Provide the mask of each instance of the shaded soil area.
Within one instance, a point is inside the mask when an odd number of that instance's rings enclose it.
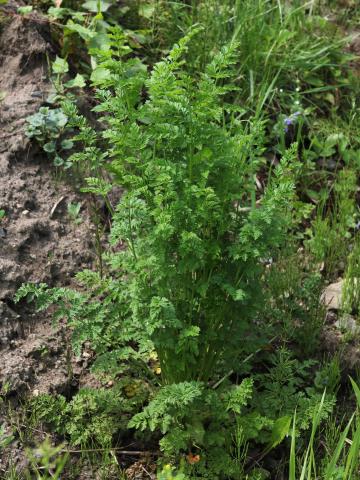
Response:
[[[80,376],[85,372],[87,358],[77,360],[71,356],[68,338],[63,325],[52,326],[50,314],[35,312],[31,305],[13,303],[14,293],[23,282],[45,282],[51,285],[71,285],[74,274],[83,268],[91,267],[93,260],[92,246],[93,232],[88,215],[82,215],[83,223],[75,225],[67,214],[68,202],[84,202],[84,198],[79,198],[70,186],[58,181],[54,176],[54,171],[46,157],[30,144],[24,133],[25,117],[36,112],[45,99],[51,87],[47,77],[47,55],[52,53],[48,26],[35,18],[24,18],[15,14],[7,18],[0,31],[0,91],[2,100],[0,104],[0,208],[5,210],[6,215],[0,222],[0,391],[3,397],[12,399],[16,409],[17,399],[29,392],[36,394],[46,392],[67,393],[81,382]],[[13,448],[0,451],[0,478],[9,462],[20,465],[19,452]],[[0,415],[0,425],[6,420]]]

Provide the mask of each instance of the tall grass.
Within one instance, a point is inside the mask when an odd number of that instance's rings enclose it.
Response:
[[[225,43],[234,41],[240,44],[237,52],[239,92],[236,101],[249,113],[260,115],[264,107],[269,107],[274,112],[284,106],[284,99],[280,89],[293,91],[300,86],[301,93],[307,100],[308,105],[315,105],[317,96],[327,92],[348,85],[341,73],[341,66],[350,60],[343,50],[346,39],[338,37],[336,27],[315,11],[313,2],[273,0],[194,0],[190,2],[165,0],[156,0],[152,22],[153,35],[157,40],[159,48],[163,49],[175,42],[194,24],[199,23],[205,27],[203,32],[190,48],[187,63],[195,69],[201,69],[209,62],[216,51]]]
[[[289,464],[289,480],[333,480],[337,479],[348,480],[359,478],[359,472],[357,470],[359,463],[360,441],[360,423],[358,413],[360,406],[360,389],[353,379],[350,379],[355,393],[357,404],[357,410],[353,414],[339,437],[338,441],[333,451],[328,454],[324,462],[320,462],[317,458],[316,443],[317,434],[321,420],[321,415],[324,404],[325,392],[317,409],[314,414],[311,433],[307,448],[301,462],[297,462],[296,441],[296,415],[294,416]],[[348,438],[350,431],[352,439]]]

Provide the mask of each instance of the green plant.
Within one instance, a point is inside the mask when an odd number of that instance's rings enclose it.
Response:
[[[65,139],[61,140],[66,125],[68,121],[68,117],[66,116],[61,108],[40,107],[39,112],[26,118],[27,124],[25,132],[28,137],[36,139],[47,153],[54,157],[54,165],[57,166],[64,164],[57,151],[67,150],[73,147],[73,143],[69,140]]]
[[[295,409],[297,410],[297,428],[304,431],[309,428],[313,414],[314,409],[317,408],[323,389],[323,385],[318,386],[318,381],[311,387],[312,383],[310,379],[317,361],[312,360],[298,361],[289,350],[282,348],[270,356],[270,366],[267,373],[259,374],[255,376],[256,384],[256,393],[253,404],[257,411],[266,417],[272,419],[289,417],[290,419]],[[330,393],[323,398],[322,413],[322,419],[325,419],[331,412],[335,403],[335,397]]]
[[[135,392],[128,398],[124,395],[121,383],[110,389],[100,388],[96,390],[88,388],[81,389],[68,403],[63,396],[40,395],[32,399],[31,405],[32,421],[34,425],[45,424],[51,426],[52,430],[69,438],[72,444],[87,447],[97,445],[103,448],[110,448],[115,434],[124,429],[133,412],[140,407],[148,393],[142,384],[137,385]]]
[[[305,107],[316,105],[327,110],[332,109],[336,103],[336,91],[340,88],[344,89],[348,86],[350,73],[343,68],[353,56],[344,54],[343,46],[346,39],[341,36],[333,22],[329,22],[323,13],[305,3],[297,2],[283,2],[272,0],[219,1],[215,0],[201,0],[188,2],[155,0],[149,2],[152,8],[148,24],[151,29],[154,42],[162,52],[180,38],[184,31],[196,23],[203,25],[204,29],[197,42],[191,45],[187,61],[193,70],[201,70],[220,46],[229,41],[238,41],[239,47],[236,52],[237,60],[237,81],[240,88],[235,100],[244,108],[243,112],[245,116],[251,112],[260,115],[264,115],[264,107],[277,115],[280,108],[282,114],[287,114],[289,105],[284,102],[283,90],[293,92],[299,87]]]
[[[359,236],[357,234],[352,245],[352,249],[348,257],[347,262],[347,266],[344,277],[344,282],[342,290],[342,307],[346,312],[350,312],[354,311],[358,312],[360,307],[360,286],[359,282],[360,278],[360,266],[359,262],[360,248]]]
[[[356,189],[356,175],[354,170],[350,169],[344,169],[339,172],[337,180],[333,187],[333,191],[325,192],[325,198],[320,201],[317,214],[308,233],[309,237],[307,244],[316,261],[324,263],[324,267],[330,278],[343,269],[349,253],[349,243],[343,240],[350,239],[356,224],[358,212],[354,196]],[[340,262],[344,262],[342,268]]]
[[[1,425],[0,428],[0,451],[8,445],[13,441],[15,437],[14,436],[11,431],[10,433],[6,431],[5,426],[6,425]]]
[[[178,473],[174,470],[176,469],[170,465],[165,465],[161,472],[157,475],[157,479],[160,480],[187,480],[188,477],[184,474],[182,473]]]
[[[248,130],[239,122],[237,108],[222,102],[222,96],[233,88],[228,80],[232,75],[236,45],[225,46],[199,76],[193,78],[184,71],[182,58],[196,29],[174,47],[167,58],[157,64],[149,75],[135,59],[118,59],[128,53],[121,48],[124,38],[117,36],[113,37],[113,49],[102,54],[100,67],[108,73],[97,80],[100,104],[93,110],[106,113],[101,120],[107,125],[101,136],[107,147],[100,158],[97,154],[97,135],[74,110],[69,117],[70,125],[80,130],[75,140],[84,142],[86,148],[70,157],[93,167],[96,172],[105,167],[112,175],[112,181],[127,189],[114,213],[111,235],[112,245],[125,244],[127,248],[108,255],[109,274],[102,280],[90,273],[82,277],[88,285],[96,285],[93,297],[65,289],[24,286],[18,293],[17,299],[31,293],[42,309],[53,302],[59,306],[58,316],[65,315],[75,327],[74,337],[79,346],[85,339],[94,341],[105,352],[110,347],[119,359],[141,359],[155,349],[160,363],[162,387],[147,407],[131,421],[131,425],[142,428],[161,429],[166,435],[160,443],[168,455],[174,455],[199,443],[211,452],[207,461],[211,469],[218,472],[232,469],[228,454],[217,466],[213,460],[224,439],[225,431],[220,425],[231,425],[250,394],[250,379],[227,392],[225,383],[219,391],[207,388],[207,382],[227,372],[244,354],[253,351],[251,336],[247,333],[261,305],[260,297],[265,258],[283,242],[286,233],[294,196],[294,177],[297,167],[295,146],[285,153],[262,197],[256,200],[254,176],[261,163],[263,132],[261,124],[256,123]],[[105,318],[115,342],[107,345],[101,334]],[[272,422],[258,419],[258,426],[252,427],[256,432],[265,426],[271,428]],[[144,87],[147,91],[147,100],[142,102]],[[135,349],[128,348],[130,342],[137,344]],[[208,429],[211,434],[204,436],[205,424]],[[96,185],[97,192],[103,191],[102,185]],[[102,291],[100,303],[95,297]],[[113,334],[120,319],[120,329]],[[207,410],[200,413],[205,403]]]
[[[82,218],[79,215],[81,208],[81,203],[79,202],[71,203],[70,201],[67,206],[67,211],[71,219],[75,224],[79,224],[82,222]]]
[[[66,76],[68,76],[69,68],[68,62],[63,58],[57,56],[51,65],[51,79],[53,87],[53,91],[48,97],[46,102],[52,106],[41,106],[38,112],[26,118],[27,124],[25,131],[26,135],[30,138],[35,138],[47,154],[49,158],[53,158],[54,165],[57,167],[62,166],[66,169],[71,168],[72,164],[67,159],[69,150],[73,149],[74,143],[69,137],[69,133],[73,133],[69,124],[69,118],[62,107],[62,102],[66,100],[69,102],[76,102],[76,97],[73,92],[73,89],[82,89],[86,84],[84,77],[78,73],[73,79],[65,81]]]
[[[22,6],[18,7],[17,12],[22,15],[25,15],[31,13],[33,10],[33,6],[29,5],[25,6]]]
[[[321,368],[317,371],[315,376],[314,385],[319,392],[325,388],[329,394],[336,394],[339,390],[341,379],[341,367],[340,356],[337,352],[332,358],[327,361],[325,361]]]
[[[308,261],[299,261],[299,253],[290,243],[277,257],[268,268],[265,278],[268,294],[267,301],[273,308],[266,313],[269,320],[274,326],[275,331],[283,335],[284,341],[288,340],[295,341],[294,347],[298,345],[299,352],[308,356],[313,354],[317,348],[325,317],[325,309],[319,300],[323,289],[324,280],[319,272],[311,265],[307,265]]]
[[[61,476],[69,457],[68,454],[62,454],[63,450],[63,444],[55,447],[51,445],[50,440],[47,438],[41,445],[32,451],[27,452],[31,464],[31,468],[36,475],[36,480],[49,480],[51,479],[60,480]]]
[[[294,480],[300,478],[300,480],[314,480],[320,478],[327,480],[341,479],[346,480],[357,478],[357,470],[359,462],[360,440],[360,426],[357,412],[352,415],[345,428],[340,434],[334,450],[327,455],[325,465],[320,469],[320,462],[318,461],[316,449],[316,436],[321,420],[325,394],[322,399],[313,415],[311,434],[305,454],[298,468],[296,458],[296,434],[295,430],[296,414],[294,418],[291,446],[289,465],[289,480]],[[353,387],[357,402],[358,408],[360,399],[360,390],[356,383],[350,378]],[[352,427],[352,440],[348,439],[348,435],[351,430]],[[348,443],[351,446],[347,447]]]

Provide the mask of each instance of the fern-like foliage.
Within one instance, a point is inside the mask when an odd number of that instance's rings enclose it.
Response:
[[[84,147],[72,155],[71,162],[81,164],[88,174],[86,191],[106,197],[110,190],[110,183],[120,185],[126,190],[114,212],[110,239],[112,248],[107,255],[107,270],[102,278],[90,272],[84,272],[77,277],[83,284],[81,291],[25,286],[19,291],[17,299],[31,295],[41,309],[54,302],[58,307],[57,315],[67,317],[74,330],[74,341],[78,351],[85,340],[90,341],[99,355],[97,363],[118,371],[120,363],[133,362],[139,369],[144,368],[151,352],[155,350],[160,363],[162,386],[142,412],[134,416],[129,425],[142,429],[160,429],[164,435],[160,445],[169,456],[199,444],[215,452],[227,442],[228,429],[233,427],[238,416],[243,416],[244,437],[250,438],[271,424],[265,417],[246,410],[253,386],[249,378],[231,390],[224,383],[218,391],[208,387],[210,379],[220,378],[237,365],[242,356],[254,350],[251,334],[255,332],[254,318],[261,305],[264,258],[271,257],[286,237],[290,222],[297,162],[295,145],[282,158],[262,196],[257,195],[254,177],[261,167],[264,138],[263,125],[259,122],[243,124],[238,112],[240,108],[226,103],[226,94],[233,90],[232,79],[238,45],[234,43],[221,49],[201,74],[192,77],[187,74],[184,58],[189,42],[197,33],[196,27],[176,45],[165,59],[155,65],[150,73],[138,59],[129,58],[120,33],[113,31],[109,51],[96,53],[99,71],[93,77],[99,103],[94,109],[103,127],[98,134],[68,102],[63,105],[70,126],[78,131],[74,140]],[[227,456],[218,470],[227,468],[229,464]]]
[[[224,95],[232,89],[231,79],[237,44],[231,44],[220,51],[198,78],[187,76],[183,61],[188,43],[196,33],[196,28],[175,46],[166,59],[156,64],[150,74],[143,70],[132,71],[133,60],[119,61],[110,57],[103,62],[110,75],[100,83],[98,112],[108,112],[103,119],[107,126],[102,135],[108,146],[107,154],[111,161],[107,168],[113,173],[114,181],[127,189],[114,214],[111,241],[114,246],[125,243],[127,248],[109,256],[110,266],[117,274],[126,278],[130,314],[124,321],[124,328],[140,341],[153,343],[160,359],[163,382],[208,381],[220,362],[230,363],[250,347],[244,337],[260,299],[261,260],[271,255],[285,237],[294,189],[294,170],[296,166],[296,147],[292,148],[282,159],[261,201],[256,203],[254,175],[259,168],[263,141],[263,126],[258,123],[245,128],[237,118],[236,109],[223,102]]]

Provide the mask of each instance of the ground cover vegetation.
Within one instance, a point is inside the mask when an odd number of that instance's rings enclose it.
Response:
[[[23,400],[21,428],[3,390],[3,405],[14,425],[11,435],[0,432],[0,450],[18,436],[27,448],[30,465],[22,473],[14,465],[5,478],[79,478],[83,461],[93,464],[98,478],[219,479],[360,479],[358,464],[360,441],[359,416],[360,392],[357,366],[346,362],[348,347],[358,345],[359,282],[359,232],[358,183],[360,165],[358,98],[360,84],[357,57],[348,49],[354,34],[349,12],[359,16],[357,5],[347,2],[343,9],[333,2],[250,0],[145,1],[117,2],[89,0],[83,4],[65,0],[52,5],[42,0],[19,10],[19,15],[32,15],[34,11],[48,20],[59,54],[48,62],[54,90],[41,110],[27,119],[26,134],[40,145],[53,166],[57,180],[70,182],[87,197],[97,234],[95,268],[81,271],[75,276],[79,288],[49,287],[45,284],[25,284],[17,291],[16,302],[32,302],[39,311],[54,308],[54,321],[66,319],[75,355],[80,355],[85,347],[92,352],[92,371],[102,383],[102,388],[83,388],[71,395],[35,395]],[[336,314],[342,335],[335,348],[326,342],[334,328],[323,293],[327,285],[343,278],[343,294]],[[142,452],[144,478],[130,472],[121,453],[130,444]],[[42,428],[49,436],[44,443],[35,446],[29,430]],[[82,222],[79,204],[69,204],[67,213],[73,222]]]

